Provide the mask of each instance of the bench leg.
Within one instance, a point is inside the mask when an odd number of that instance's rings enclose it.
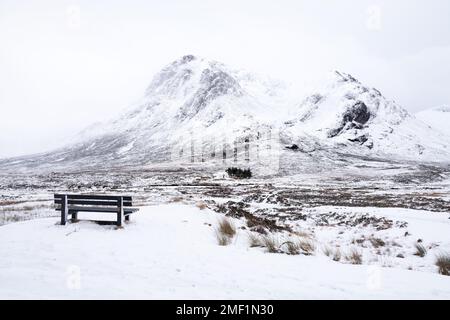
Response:
[[[126,215],[125,217],[125,221],[130,221],[130,215]]]
[[[66,217],[63,211],[61,211],[61,225],[66,225]]]
[[[119,211],[117,214],[117,221],[116,225],[120,227],[121,225],[122,227],[122,215]]]
[[[72,213],[71,222],[78,222],[78,212],[74,212]]]
[[[117,221],[117,226],[120,227],[122,226],[123,207],[123,199],[122,197],[118,197],[117,202],[118,200],[118,204]]]
[[[65,225],[67,221],[68,211],[68,206],[67,195],[64,195],[62,199],[61,208],[61,225]]]

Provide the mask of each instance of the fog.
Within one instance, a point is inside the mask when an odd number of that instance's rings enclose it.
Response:
[[[167,64],[185,54],[194,54],[223,62],[234,67],[252,70],[297,83],[301,83],[327,71],[337,69],[351,74],[367,85],[375,87],[413,113],[428,108],[450,104],[450,2],[446,0],[420,1],[368,1],[364,0],[318,1],[134,1],[0,1],[0,158],[45,151],[63,144],[66,140],[91,123],[109,119],[140,97],[155,73]]]

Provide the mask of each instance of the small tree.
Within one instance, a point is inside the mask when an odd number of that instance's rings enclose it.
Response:
[[[248,179],[252,177],[252,173],[250,169],[242,169],[234,167],[233,167],[226,169],[227,174],[231,177],[233,178],[242,179]]]

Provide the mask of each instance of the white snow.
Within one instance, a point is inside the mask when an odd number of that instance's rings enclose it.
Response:
[[[229,156],[234,153],[234,144],[242,144],[246,139],[252,148],[266,142],[278,147],[277,157],[284,157],[283,151],[285,146],[295,144],[308,153],[318,151],[321,159],[332,158],[339,154],[367,156],[393,160],[408,160],[430,162],[447,162],[450,157],[450,137],[440,133],[447,129],[448,118],[433,115],[432,119],[439,119],[439,124],[430,126],[411,115],[395,102],[384,97],[378,90],[365,86],[348,74],[334,72],[313,89],[308,89],[309,85],[300,88],[263,76],[229,67],[219,62],[199,57],[186,56],[169,64],[154,76],[144,95],[121,113],[102,123],[97,123],[88,127],[63,148],[40,155],[23,157],[20,163],[13,163],[16,159],[0,160],[0,167],[9,170],[30,166],[50,167],[51,169],[86,165],[143,164],[162,162],[184,163],[215,160],[203,159],[205,155],[220,154],[224,148]],[[298,166],[304,162],[297,155],[289,158],[290,164]],[[250,149],[251,160],[268,158]],[[362,104],[367,111],[356,111]],[[266,164],[256,163],[263,169],[267,168]]]
[[[226,247],[217,246],[214,229],[220,216],[208,209],[201,210],[193,206],[169,204],[142,208],[123,229],[116,230],[113,226],[101,226],[91,222],[82,222],[60,227],[57,217],[10,224],[0,227],[0,299],[51,299],[107,298],[214,299],[346,299],[350,298],[367,299],[450,299],[450,278],[434,273],[362,265],[358,266],[334,262],[323,256],[293,256],[266,253],[263,249],[248,248],[246,231],[240,229],[233,243]]]
[[[433,128],[449,136],[450,136],[450,107],[438,107],[418,112],[415,116],[419,119],[427,124]]]

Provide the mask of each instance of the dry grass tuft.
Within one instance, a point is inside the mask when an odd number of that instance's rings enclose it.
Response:
[[[264,244],[259,234],[249,233],[248,235],[249,243],[250,247],[264,247]]]
[[[339,248],[337,248],[334,250],[330,247],[329,246],[325,246],[322,250],[323,250],[323,252],[326,256],[331,258],[334,261],[340,261],[341,259],[341,253]]]
[[[227,218],[224,218],[219,221],[219,229],[218,229],[220,233],[232,238],[236,233],[236,228],[232,222]]]
[[[386,242],[380,238],[370,237],[369,240],[373,247],[376,248],[382,247],[386,245]]]
[[[442,275],[450,276],[450,254],[448,253],[441,253],[443,254],[439,254],[436,258],[436,262],[435,263],[437,267],[438,265],[438,272]]]
[[[270,253],[278,253],[279,251],[279,247],[277,239],[270,235],[267,235],[262,237],[262,241],[264,245]]]
[[[185,199],[184,198],[180,196],[176,196],[172,198],[171,198],[169,202],[172,203],[176,203],[181,202]]]
[[[340,261],[342,256],[341,252],[339,248],[337,248],[334,253],[332,259],[332,260],[337,262]]]
[[[313,237],[310,233],[303,231],[294,231],[296,232],[292,232],[292,234],[302,238],[312,239]]]
[[[334,253],[332,248],[328,246],[324,246],[322,249],[322,251],[327,257],[331,257],[333,254]]]
[[[285,241],[280,247],[284,245],[286,245],[287,250],[287,254],[292,255],[296,255],[300,254],[301,249],[300,248],[298,244],[298,242],[289,241]]]
[[[315,246],[313,242],[309,240],[299,240],[297,245],[304,255],[311,255],[313,254],[315,250]]]
[[[228,236],[224,234],[223,234],[218,230],[216,230],[216,237],[217,241],[220,246],[226,246],[230,244],[231,242],[231,238]]]
[[[420,257],[424,257],[427,253],[427,248],[426,250],[425,246],[420,243],[417,243],[415,244],[416,252],[413,254]]]
[[[360,252],[356,249],[352,249],[348,255],[345,256],[346,260],[353,264],[362,264],[362,253]]]
[[[0,206],[8,206],[22,203],[26,202],[24,201],[7,200],[2,200],[4,201],[0,201]]]
[[[218,226],[216,230],[216,238],[218,242],[219,245],[224,246],[225,246],[231,243],[232,238],[234,237],[236,233],[236,229],[233,223],[227,218],[224,218],[219,221]]]
[[[196,207],[200,209],[201,210],[203,210],[207,208],[207,204],[202,201],[200,201],[196,203]]]

